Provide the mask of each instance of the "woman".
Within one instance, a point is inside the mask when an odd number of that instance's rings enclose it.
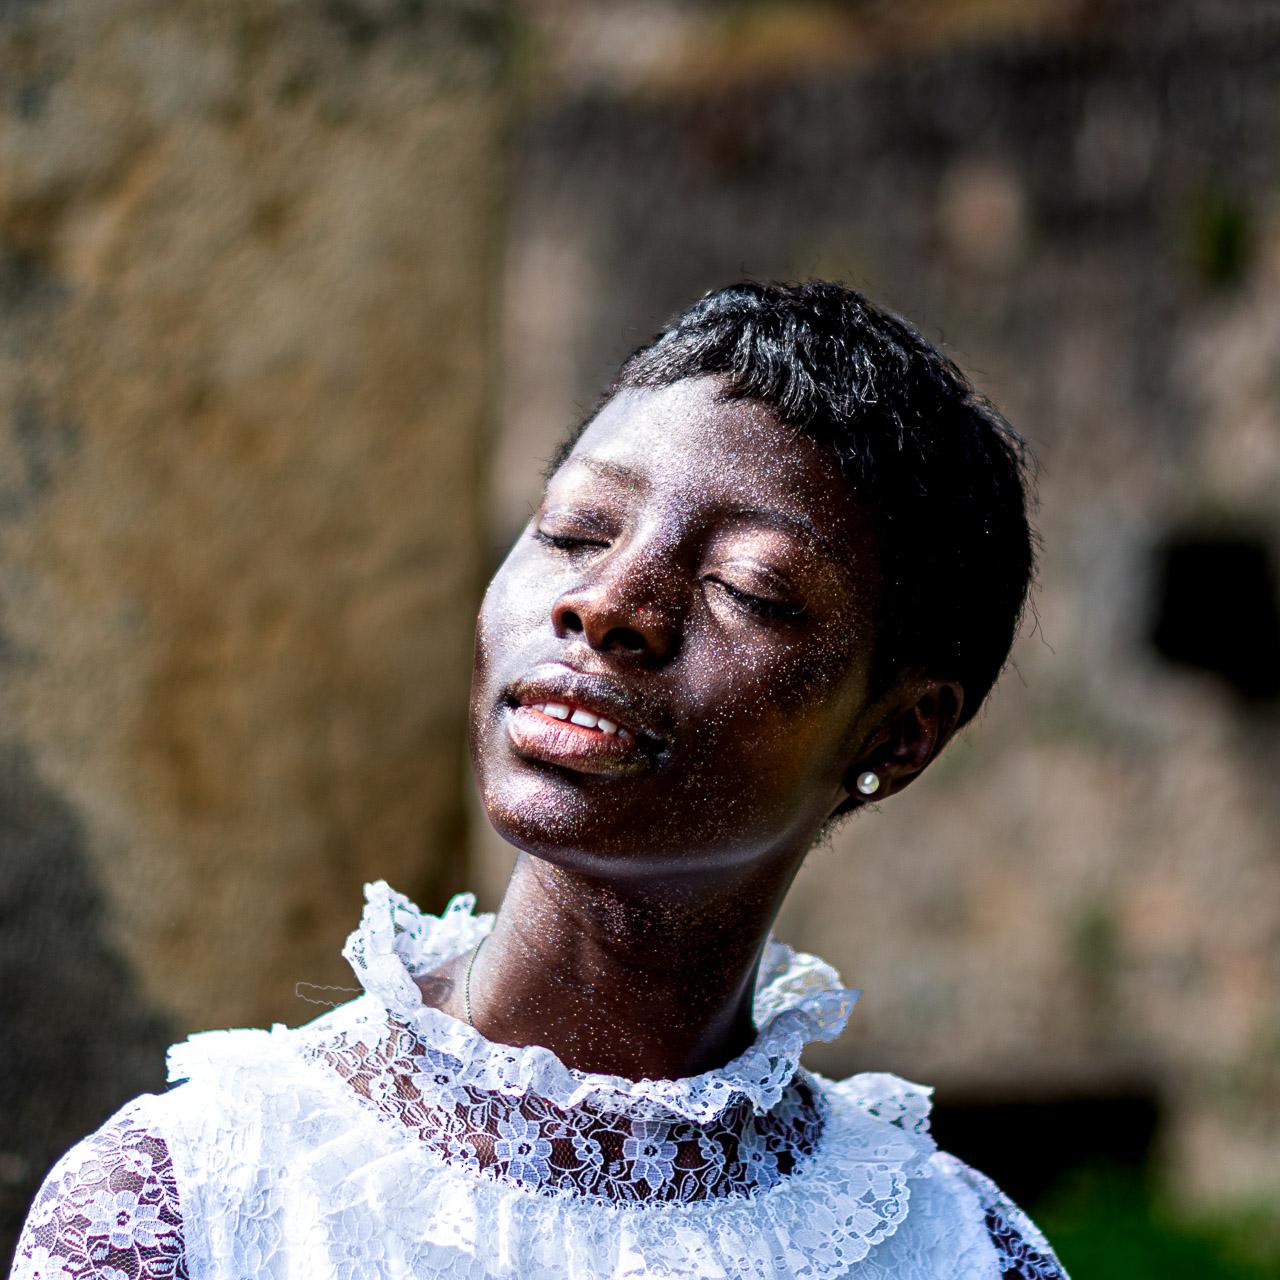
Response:
[[[1045,1240],[987,1179],[937,1150],[927,1132],[928,1090],[885,1074],[830,1081],[798,1068],[801,1047],[841,1032],[856,998],[823,962],[770,941],[771,922],[807,851],[834,821],[905,789],[975,713],[1007,658],[1033,564],[1020,441],[955,368],[906,324],[837,285],[737,286],[708,295],[627,361],[595,411],[552,460],[543,502],[490,585],[479,617],[471,705],[471,750],[488,820],[522,853],[497,917],[474,916],[465,897],[434,918],[378,883],[345,950],[366,993],[301,1029],[207,1033],[170,1052],[173,1091],[137,1099],[55,1166],[33,1208],[19,1251],[16,1276],[596,1278],[639,1277],[1061,1277]]]

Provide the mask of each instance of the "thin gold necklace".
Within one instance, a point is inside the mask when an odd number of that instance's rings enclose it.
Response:
[[[474,1028],[471,998],[471,986],[472,972],[477,957],[487,935],[483,935],[477,943],[472,952],[466,971],[464,982],[464,1001],[467,1023]]]

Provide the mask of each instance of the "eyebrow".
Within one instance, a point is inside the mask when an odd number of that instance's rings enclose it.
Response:
[[[830,558],[843,568],[847,565],[848,557],[840,552],[816,527],[808,518],[802,515],[773,509],[749,508],[733,508],[726,514],[785,532],[795,534],[812,542]]]
[[[735,507],[725,513],[731,517],[745,520],[798,536],[812,543],[841,568],[848,568],[848,556],[840,552],[830,540],[826,538],[808,518],[800,514],[767,508]],[[608,480],[639,487],[647,487],[648,482],[643,473],[634,468],[606,459],[582,456],[568,460],[593,472]]]
[[[571,459],[574,463],[588,469],[604,478],[635,486],[648,485],[642,473],[633,468],[605,459],[584,456]]]

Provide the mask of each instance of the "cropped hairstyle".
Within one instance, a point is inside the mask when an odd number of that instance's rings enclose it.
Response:
[[[830,448],[875,531],[882,586],[872,670],[873,697],[885,693],[904,672],[957,681],[966,692],[959,724],[972,719],[1006,663],[1028,596],[1035,565],[1035,534],[1029,522],[1030,465],[1026,444],[957,367],[906,321],[878,307],[852,288],[814,280],[796,285],[740,283],[708,293],[627,358],[591,415],[564,440],[548,467],[554,473],[603,403],[625,389],[662,388],[692,377],[718,375],[726,400],[751,399],[767,405],[780,420]]]

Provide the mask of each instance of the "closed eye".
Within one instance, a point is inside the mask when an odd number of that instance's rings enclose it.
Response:
[[[790,620],[797,620],[803,617],[805,612],[804,606],[757,595],[747,592],[723,579],[713,577],[708,579],[718,586],[736,602],[748,611],[760,617]]]
[[[603,548],[607,546],[606,542],[599,540],[567,535],[552,534],[538,528],[534,528],[531,533],[534,539],[557,550],[566,551],[571,551],[589,548]]]

